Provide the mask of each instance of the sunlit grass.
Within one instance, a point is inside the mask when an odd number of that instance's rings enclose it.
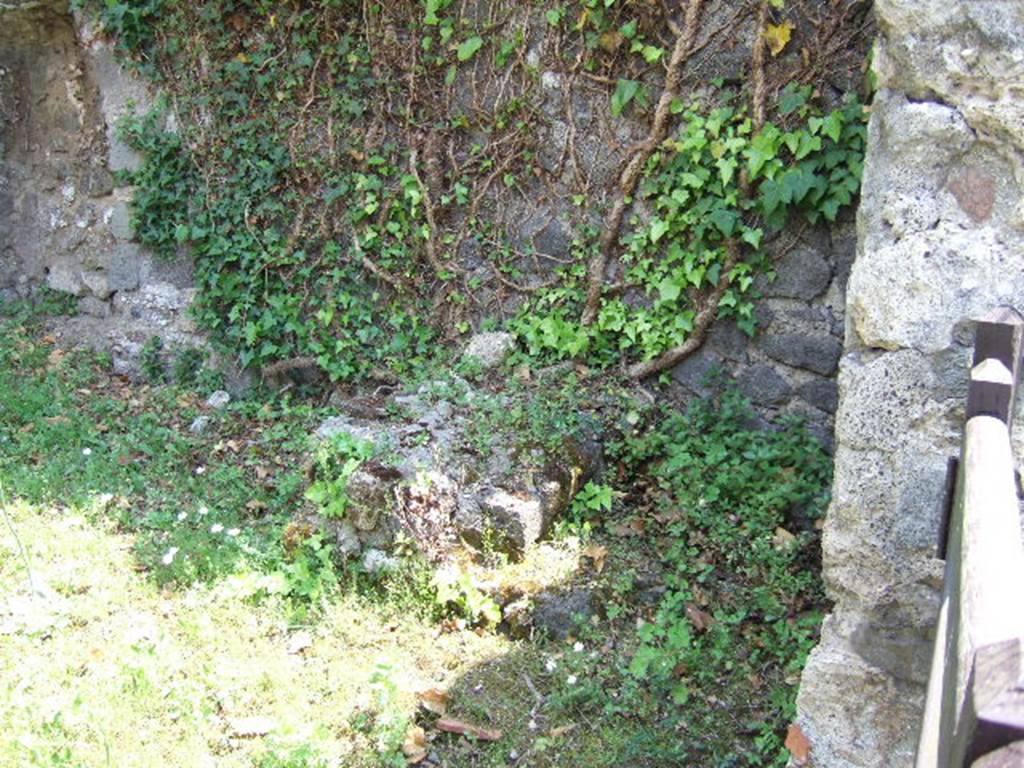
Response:
[[[398,708],[413,715],[419,689],[446,686],[477,665],[508,653],[515,644],[497,633],[441,632],[432,624],[379,609],[354,596],[343,596],[328,606],[322,619],[313,627],[289,626],[286,609],[270,600],[255,604],[240,597],[230,584],[200,585],[178,592],[163,592],[135,570],[130,539],[84,512],[12,504],[6,511],[29,555],[34,594],[12,535],[0,537],[0,766],[248,766],[271,750],[310,743],[330,765],[376,765],[377,753],[372,737],[352,727],[353,714],[375,707],[373,675],[383,668],[399,690]],[[240,718],[262,717],[273,726],[268,734],[248,738],[237,732]]]

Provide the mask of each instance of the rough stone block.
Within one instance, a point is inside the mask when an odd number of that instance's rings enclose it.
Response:
[[[800,386],[797,391],[798,396],[806,403],[823,412],[830,414],[834,414],[838,406],[838,387],[836,381],[832,379],[815,379]]]
[[[826,291],[832,279],[833,272],[832,267],[828,260],[816,251],[808,249],[796,249],[787,255],[779,264],[775,281],[764,286],[765,295],[772,297],[791,298],[809,300],[816,298]]]
[[[807,336],[799,334],[768,335],[761,339],[759,346],[769,357],[792,367],[804,369],[826,376],[835,373],[842,350],[842,343],[833,336]]]
[[[737,380],[740,392],[756,405],[769,406],[779,406],[788,401],[792,393],[792,389],[789,383],[771,365],[759,364],[747,368],[742,371]]]
[[[86,296],[79,299],[78,304],[78,309],[80,313],[93,317],[102,318],[109,317],[111,313],[111,307],[109,303],[93,296]]]
[[[112,206],[109,211],[108,224],[111,234],[119,240],[128,241],[134,237],[134,229],[132,225],[132,215],[128,201],[119,201]]]
[[[672,377],[688,391],[702,397],[706,397],[715,391],[714,382],[715,376],[723,370],[721,358],[709,351],[699,351],[684,360],[672,369]]]
[[[61,261],[49,266],[46,281],[49,288],[56,291],[70,294],[74,296],[81,296],[85,289],[80,269],[77,264],[66,261]]]

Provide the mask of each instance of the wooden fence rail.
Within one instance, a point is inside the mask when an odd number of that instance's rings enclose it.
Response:
[[[1019,374],[1024,320],[1015,310],[998,309],[978,323],[960,459],[950,463],[956,481],[946,484],[951,493],[939,549],[946,561],[944,587],[916,762],[917,768],[992,768],[1024,765],[1024,552],[1014,459],[1010,440],[1016,386]]]

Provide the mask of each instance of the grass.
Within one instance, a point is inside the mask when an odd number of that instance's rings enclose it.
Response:
[[[817,570],[817,527],[828,478],[827,460],[798,428],[763,433],[744,427],[744,410],[733,397],[677,415],[627,404],[609,416],[608,471],[555,536],[513,563],[493,553],[483,559],[457,558],[452,565],[471,583],[466,605],[483,600],[505,608],[512,632],[496,631],[480,618],[438,603],[433,570],[412,555],[395,574],[374,578],[334,556],[329,540],[300,524],[310,510],[303,467],[310,453],[309,433],[328,412],[286,398],[254,399],[209,412],[204,391],[171,385],[137,386],[112,375],[103,356],[59,348],[28,312],[0,320],[0,755],[0,766],[252,766],[262,768],[406,766],[402,742],[420,726],[442,764],[449,767],[782,766],[788,753],[781,746],[802,661],[815,640],[823,602]],[[511,621],[511,604],[528,605],[546,590],[591,589],[599,609],[561,641],[546,639]],[[496,743],[440,732],[417,694],[434,688],[447,692],[446,716],[503,733]],[[548,413],[522,392],[523,413],[477,413],[478,427],[544,434]],[[208,429],[196,435],[188,427],[201,412],[212,417]],[[554,409],[552,431],[565,427],[565,408]]]
[[[230,580],[176,591],[163,590],[137,571],[131,539],[86,510],[47,509],[21,503],[7,506],[14,527],[28,548],[36,594],[30,592],[24,568],[9,535],[0,543],[1,633],[0,677],[0,764],[15,766],[250,766],[271,752],[309,745],[328,765],[377,766],[373,737],[351,725],[357,712],[374,708],[374,675],[384,666],[399,691],[398,709],[411,716],[416,707],[415,692],[459,677],[471,668],[509,652],[512,643],[498,634],[467,632],[439,633],[430,623],[382,609],[352,595],[333,600],[313,627],[294,625],[287,606],[270,600],[253,605]],[[252,717],[268,718],[276,724],[266,738],[246,738],[238,732],[237,721]],[[299,636],[309,635],[309,646],[296,653]]]

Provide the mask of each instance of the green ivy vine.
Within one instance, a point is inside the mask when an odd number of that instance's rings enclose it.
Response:
[[[794,123],[792,129],[769,123],[757,131],[743,108],[729,105],[704,110],[698,105],[672,105],[682,125],[647,162],[628,232],[623,237],[621,282],[606,291],[596,323],[587,327],[578,321],[582,299],[585,254],[597,244],[594,236],[575,245],[583,258],[562,271],[563,282],[535,298],[513,322],[533,355],[563,358],[584,356],[598,364],[651,359],[684,341],[693,329],[696,306],[694,297],[713,289],[727,270],[729,286],[719,304],[719,317],[732,317],[747,334],[755,333],[755,276],[774,277],[774,265],[764,239],[779,232],[796,216],[813,225],[821,220],[833,221],[855,198],[859,186],[866,135],[864,107],[854,99],[824,114],[810,105],[808,89],[787,88],[779,112]]]

